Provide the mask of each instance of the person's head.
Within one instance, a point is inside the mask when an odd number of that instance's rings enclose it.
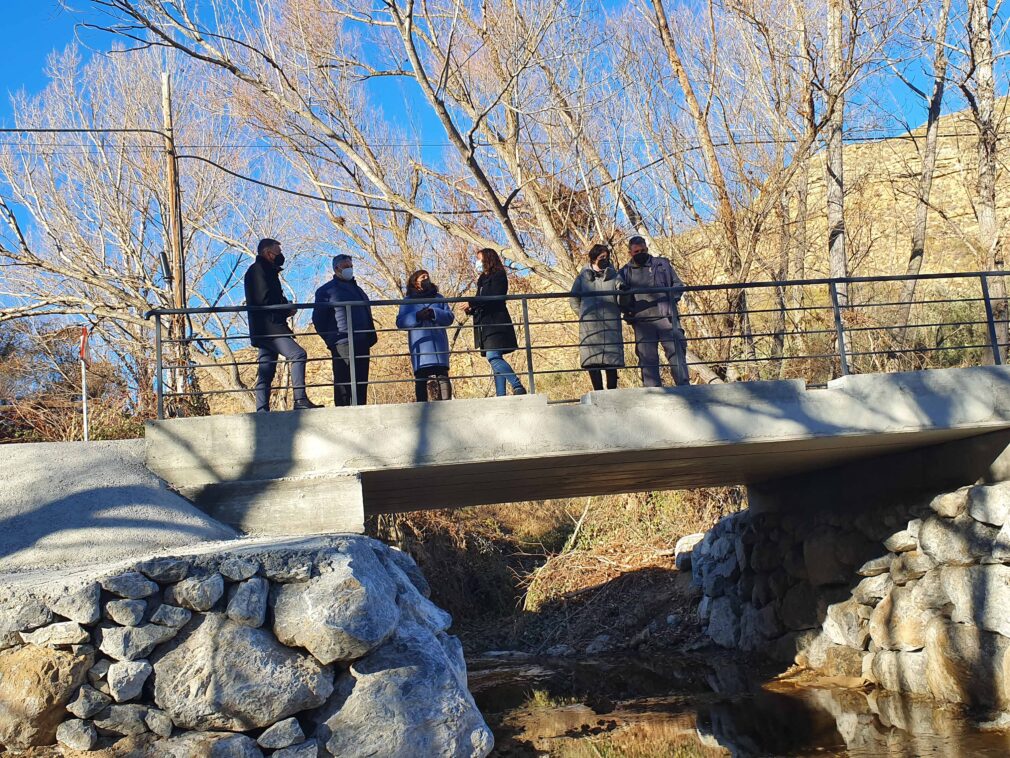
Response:
[[[644,238],[640,236],[633,236],[628,240],[629,255],[636,264],[641,265],[645,263],[649,257],[648,246]]]
[[[407,289],[408,293],[413,292],[427,292],[435,289],[430,279],[429,271],[424,270],[417,270],[408,277],[407,284]]]
[[[281,243],[275,239],[269,238],[262,238],[257,245],[257,255],[280,268],[283,264],[285,259],[281,250]]]
[[[610,254],[610,247],[604,244],[596,244],[589,250],[588,257],[590,262],[597,271],[604,271],[611,265]]]
[[[347,254],[339,254],[333,257],[332,262],[333,271],[335,277],[340,278],[346,281],[351,281],[354,277],[353,264],[353,260],[351,256]]]
[[[477,251],[475,262],[475,268],[479,274],[488,274],[505,269],[497,251],[491,248],[484,248]]]

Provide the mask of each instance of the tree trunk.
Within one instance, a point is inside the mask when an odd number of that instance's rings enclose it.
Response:
[[[977,156],[978,162],[976,213],[979,229],[979,241],[986,268],[990,270],[1003,270],[1005,264],[996,211],[997,135],[995,117],[994,61],[990,13],[987,0],[969,0],[969,18],[967,28],[973,68],[971,79],[974,84],[973,92],[964,86],[978,134]],[[1006,284],[1003,277],[995,277],[989,282],[1001,355],[1005,355],[1007,339],[1007,321]]]
[[[842,0],[829,0],[828,5],[829,91],[829,99],[833,100],[834,106],[829,115],[828,127],[826,169],[829,275],[833,278],[848,277],[844,214],[843,142],[845,77],[843,71]],[[846,285],[838,285],[839,305],[844,306],[848,301],[848,291]]]
[[[929,202],[938,148],[938,134],[948,59],[945,40],[951,0],[943,0],[937,26],[934,59],[934,79],[932,92],[928,99],[928,111],[926,135],[921,172],[919,180],[915,215],[911,238],[911,249],[906,271],[909,276],[917,276],[920,272],[924,256]],[[904,345],[906,341],[910,314],[918,280],[911,279],[906,281],[903,288],[901,312],[897,324],[904,326],[898,334],[897,344]]]

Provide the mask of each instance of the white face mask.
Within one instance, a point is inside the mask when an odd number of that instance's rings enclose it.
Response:
[[[351,281],[354,277],[353,265],[339,270],[338,273],[339,276],[346,281]]]
[[[484,272],[484,264],[480,259],[476,259],[474,263],[474,268],[477,273],[480,274]]]

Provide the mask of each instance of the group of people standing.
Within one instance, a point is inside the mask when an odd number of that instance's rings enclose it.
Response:
[[[686,340],[677,309],[684,285],[667,259],[651,255],[642,236],[629,239],[629,262],[618,271],[612,264],[610,247],[596,244],[571,289],[570,304],[580,323],[580,365],[588,371],[594,390],[617,388],[617,370],[625,366],[623,327],[625,320],[633,327],[637,357],[644,387],[662,385],[658,349],[662,345],[677,385],[688,384]],[[355,281],[352,257],[343,253],[332,258],[333,278],[316,291],[312,323],[332,355],[334,406],[367,403],[370,351],[378,340],[368,296]],[[268,411],[271,387],[280,355],[290,362],[295,410],[319,407],[305,393],[306,351],[295,341],[287,320],[295,311],[278,307],[263,311],[257,307],[288,305],[278,277],[285,261],[279,241],[267,238],[259,242],[256,259],[244,276],[251,344],[259,350],[255,392],[257,413]],[[425,269],[408,276],[405,297],[396,319],[397,328],[406,330],[417,402],[452,398],[449,370],[450,348],[448,330],[456,316]],[[508,275],[497,251],[487,248],[478,251],[473,262],[477,276],[475,297],[464,304],[463,313],[473,319],[474,346],[486,358],[492,370],[497,395],[524,395],[527,391],[505,356],[519,348],[516,333],[507,305]]]

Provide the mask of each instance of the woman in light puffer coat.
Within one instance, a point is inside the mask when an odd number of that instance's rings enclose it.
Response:
[[[574,281],[569,302],[575,314],[579,317],[581,366],[588,370],[594,391],[604,389],[603,376],[605,372],[607,389],[617,388],[617,369],[625,367],[621,309],[618,300],[618,292],[621,281],[610,260],[610,249],[607,245],[597,244],[588,252],[589,262]],[[589,296],[590,293],[613,293]]]
[[[420,303],[403,303],[400,307],[396,321],[397,328],[408,330],[408,344],[415,381],[415,397],[418,402],[424,402],[429,399],[444,400],[451,398],[451,384],[448,377],[449,369],[450,349],[447,328],[454,322],[454,314],[446,302]],[[418,270],[407,279],[406,299],[443,299],[437,288],[431,281],[428,271]]]

